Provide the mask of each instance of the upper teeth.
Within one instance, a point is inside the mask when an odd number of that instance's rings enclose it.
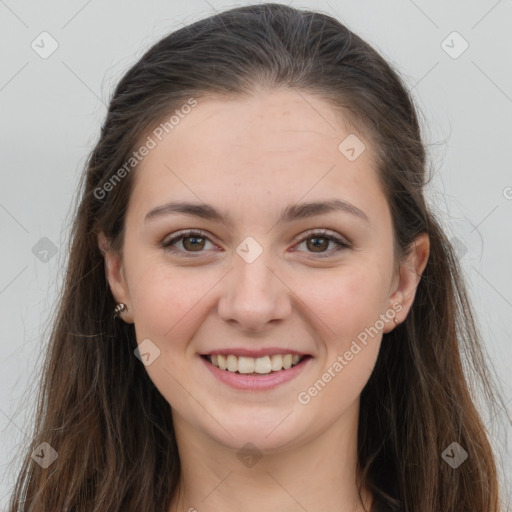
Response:
[[[278,354],[270,356],[265,356],[256,358],[232,355],[220,355],[209,355],[210,362],[215,366],[223,370],[227,370],[231,372],[238,372],[244,374],[256,373],[263,374],[267,374],[273,371],[285,370],[298,363],[300,359],[300,355],[284,354]]]

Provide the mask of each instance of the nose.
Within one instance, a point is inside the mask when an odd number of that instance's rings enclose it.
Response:
[[[292,294],[284,279],[269,266],[271,262],[267,256],[268,251],[264,251],[255,261],[250,264],[236,254],[234,258],[234,268],[223,281],[223,288],[218,307],[218,314],[222,320],[244,331],[257,331],[264,330],[271,324],[277,324],[288,318],[292,310]]]

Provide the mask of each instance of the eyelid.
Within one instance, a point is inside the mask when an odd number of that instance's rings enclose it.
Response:
[[[302,242],[309,238],[314,237],[320,238],[323,237],[333,240],[337,241],[348,246],[352,246],[349,240],[333,231],[325,228],[314,228],[306,231],[298,236],[297,242]]]
[[[308,230],[300,235],[297,242],[294,244],[295,246],[303,243],[309,239],[314,238],[324,238],[335,243],[337,246],[333,249],[323,252],[315,253],[306,251],[308,259],[316,259],[329,258],[339,254],[339,253],[353,248],[353,244],[349,240],[335,232],[325,229],[314,228]],[[300,252],[295,247],[292,252]],[[309,257],[313,254],[313,258]]]
[[[297,245],[302,243],[313,237],[320,238],[324,238],[337,244],[337,247],[328,251],[316,253],[313,252],[307,253],[315,255],[319,258],[332,256],[335,253],[352,248],[352,243],[342,236],[325,228],[314,228],[300,234],[293,243]],[[161,244],[164,249],[174,254],[179,253],[187,257],[196,257],[207,251],[185,251],[172,249],[172,245],[178,241],[188,237],[196,237],[205,239],[211,243],[215,243],[210,239],[215,238],[209,233],[200,229],[194,228],[181,230],[164,239]],[[293,252],[297,252],[295,248]]]
[[[170,235],[165,237],[161,243],[164,248],[168,248],[177,241],[183,238],[196,236],[197,237],[206,239],[212,243],[215,243],[210,239],[215,238],[211,234],[207,232],[200,229],[194,228],[189,229],[181,230]],[[190,251],[189,254],[193,254]]]

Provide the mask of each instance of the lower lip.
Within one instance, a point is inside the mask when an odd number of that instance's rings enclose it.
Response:
[[[227,370],[222,370],[211,363],[205,358],[201,357],[208,370],[218,379],[222,382],[234,388],[241,390],[251,390],[256,391],[273,389],[284,383],[289,381],[301,373],[313,357],[307,356],[296,365],[286,370],[282,370],[258,376],[254,376],[249,374],[242,374],[231,372]]]

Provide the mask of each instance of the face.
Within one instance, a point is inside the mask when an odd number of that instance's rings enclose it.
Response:
[[[115,298],[129,307],[122,320],[135,323],[136,338],[149,363],[145,368],[156,387],[172,407],[174,422],[188,431],[236,449],[250,441],[261,450],[278,450],[286,445],[298,445],[357,418],[359,396],[375,365],[383,332],[391,331],[395,315],[401,322],[409,310],[417,283],[414,272],[395,272],[391,215],[374,167],[369,140],[354,135],[331,106],[318,97],[285,89],[262,92],[245,99],[198,98],[198,104],[160,142],[152,133],[148,134],[158,142],[135,171],[134,187],[127,212],[123,254],[107,253],[108,278]],[[192,203],[202,208],[202,215],[193,215],[193,209],[173,208],[169,203]],[[305,207],[305,203],[324,203],[332,207]],[[229,369],[220,369],[225,359]]]

